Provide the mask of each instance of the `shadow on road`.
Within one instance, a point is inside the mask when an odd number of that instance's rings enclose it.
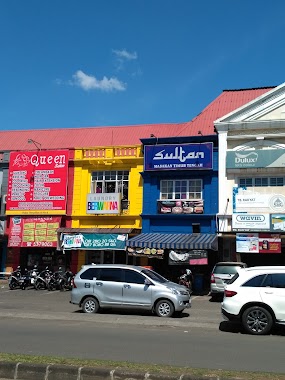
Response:
[[[228,332],[236,334],[237,333],[248,335],[249,335],[243,328],[241,324],[237,322],[223,321],[222,321],[219,326],[219,330],[223,332]],[[270,334],[270,335],[277,336],[285,336],[285,326],[280,326],[282,325],[278,326],[275,326],[272,330]]]

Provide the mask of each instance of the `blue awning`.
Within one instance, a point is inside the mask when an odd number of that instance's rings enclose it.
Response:
[[[175,234],[145,233],[141,233],[141,234],[126,241],[126,246],[129,247],[154,248],[161,249],[209,249],[217,251],[218,249],[218,236],[215,234]]]

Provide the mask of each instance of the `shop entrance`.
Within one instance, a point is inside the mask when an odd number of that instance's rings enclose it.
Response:
[[[92,251],[86,251],[86,253],[85,260],[86,264],[126,264],[126,253],[125,251],[117,250],[94,250]]]

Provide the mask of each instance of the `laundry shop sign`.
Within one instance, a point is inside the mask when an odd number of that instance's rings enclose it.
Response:
[[[226,159],[226,169],[249,168],[253,168],[276,167],[285,167],[285,149],[273,149],[269,150],[263,150],[241,151],[228,151]]]
[[[238,214],[238,213],[232,215],[232,230],[235,231],[270,231],[270,214]]]

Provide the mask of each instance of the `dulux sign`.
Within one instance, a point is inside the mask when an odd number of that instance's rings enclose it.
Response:
[[[199,144],[182,144],[176,145],[172,144],[168,145],[152,145],[150,146],[146,145],[144,149],[144,171],[159,170],[182,170],[213,169],[213,143],[201,143]]]
[[[270,214],[233,214],[232,217],[232,230],[235,231],[270,231]]]
[[[265,150],[243,151],[228,151],[226,161],[226,168],[230,169],[239,168],[252,168],[275,167],[285,167],[285,149],[273,149],[269,150]]]

